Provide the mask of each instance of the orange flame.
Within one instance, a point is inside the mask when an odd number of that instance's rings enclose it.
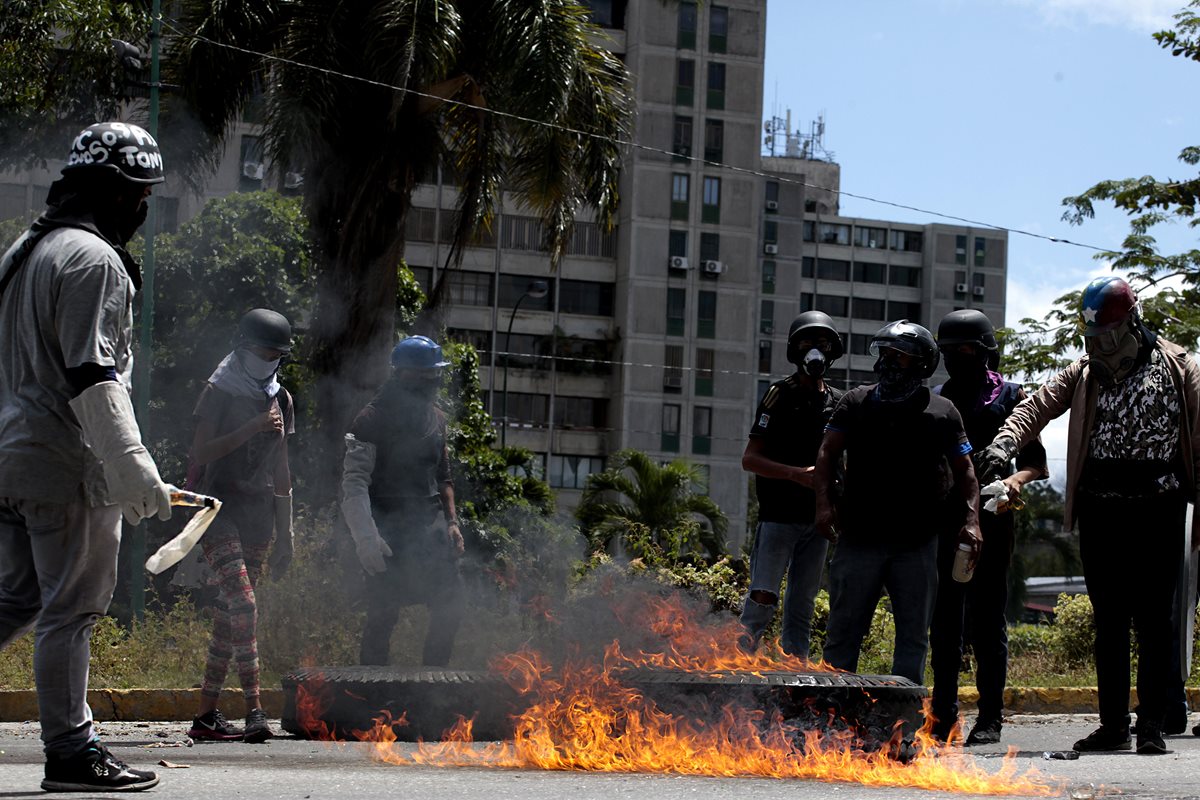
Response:
[[[813,669],[803,660],[729,653],[740,627],[704,626],[677,605],[667,601],[646,603],[641,597],[641,618],[668,643],[663,652],[624,654],[618,641],[609,646],[601,665],[571,659],[557,670],[535,651],[525,650],[496,659],[491,667],[531,703],[516,719],[513,741],[474,744],[471,721],[462,719],[434,743],[421,742],[412,753],[396,747],[395,720],[384,712],[371,730],[354,732],[357,739],[373,743],[372,756],[390,764],[664,773],[691,775],[798,778],[978,794],[1050,796],[1061,792],[1064,786],[1033,769],[1019,774],[1012,748],[997,772],[988,772],[959,747],[936,745],[924,728],[916,737],[917,756],[907,764],[896,761],[884,749],[868,753],[849,729],[803,728],[773,712],[726,704],[715,719],[696,720],[670,714],[639,690],[621,682],[622,671],[644,667],[697,670]],[[321,693],[297,692],[298,720],[310,732],[321,728],[300,713],[320,716]]]

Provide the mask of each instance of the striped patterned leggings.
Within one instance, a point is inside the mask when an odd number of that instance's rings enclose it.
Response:
[[[218,697],[228,674],[230,660],[234,661],[244,695],[248,700],[260,695],[259,666],[256,631],[257,611],[254,591],[270,545],[270,541],[244,543],[234,530],[232,535],[211,536],[218,531],[215,521],[214,526],[202,540],[204,555],[217,580],[220,592],[202,685],[202,695]]]

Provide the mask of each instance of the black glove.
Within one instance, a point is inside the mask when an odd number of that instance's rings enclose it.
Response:
[[[998,438],[976,456],[976,465],[977,479],[981,487],[999,478],[1006,470],[1012,459],[1016,449],[1014,440],[1007,438]]]

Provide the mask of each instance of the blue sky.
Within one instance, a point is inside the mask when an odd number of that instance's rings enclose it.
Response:
[[[1061,222],[1062,197],[1079,193],[1101,179],[1151,175],[1176,178],[1196,171],[1176,160],[1182,147],[1200,144],[1200,64],[1169,55],[1149,35],[1168,26],[1186,0],[858,0],[846,3],[770,0],[768,14],[764,109],[791,110],[793,127],[807,133],[809,120],[824,112],[827,144],[841,166],[843,190],[991,223],[1108,247],[1118,245],[1127,231],[1125,216],[1108,209],[1080,228]],[[1044,315],[1053,299],[1106,269],[1085,250],[1014,234],[1010,234],[1007,324],[1016,326],[1021,317]],[[938,221],[930,216],[845,197],[840,208],[844,215],[919,222]],[[1176,226],[1159,234],[1165,251],[1194,246],[1196,235]],[[1065,427],[1058,425],[1045,437],[1053,456],[1061,458],[1065,449]]]

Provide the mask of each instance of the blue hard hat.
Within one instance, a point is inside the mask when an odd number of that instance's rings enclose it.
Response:
[[[444,359],[442,348],[430,338],[418,335],[406,338],[398,343],[394,348],[391,355],[391,366],[400,369],[436,369],[448,366],[450,362]]]
[[[1094,279],[1084,288],[1081,299],[1081,312],[1083,320],[1085,336],[1093,336],[1113,330],[1122,324],[1136,311],[1137,297],[1127,282],[1119,277],[1109,276]]]

